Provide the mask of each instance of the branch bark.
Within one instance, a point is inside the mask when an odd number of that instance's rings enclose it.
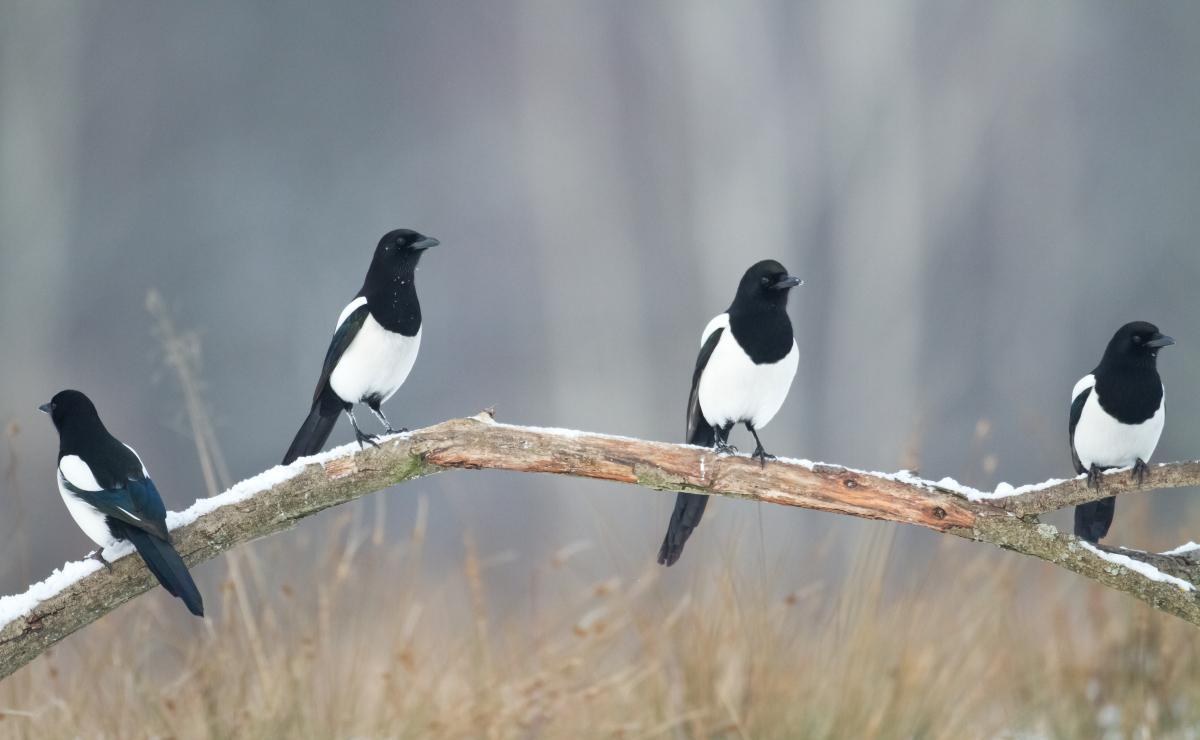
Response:
[[[476,417],[448,421],[384,442],[380,446],[319,462],[296,462],[294,475],[244,500],[215,509],[172,533],[177,548],[190,566],[206,561],[237,545],[290,528],[305,517],[387,487],[449,469],[495,469],[534,473],[549,473],[619,482],[656,490],[719,495],[920,526],[1039,558],[1133,595],[1155,608],[1200,626],[1200,600],[1191,583],[1200,583],[1200,563],[1186,557],[1092,548],[1036,519],[1037,514],[1136,489],[1119,473],[1109,476],[1100,491],[1088,489],[1077,479],[1004,498],[976,500],[907,474],[888,476],[829,465],[779,459],[764,466],[744,456],[721,456],[697,447],[569,431],[497,424],[486,413]],[[32,611],[0,628],[0,678],[8,676],[57,642],[157,584],[138,558],[125,556],[115,562],[111,573],[99,569],[39,603]],[[1148,488],[1200,485],[1200,462],[1159,465],[1153,472]],[[1134,558],[1147,565],[1122,565],[1121,557]],[[647,559],[652,558],[653,543],[647,543]]]
[[[1118,494],[1194,486],[1200,485],[1200,461],[1163,463],[1151,467],[1144,486],[1139,486],[1128,469],[1112,470],[1105,473],[1100,488],[1087,488],[1086,478],[1082,476],[1032,491],[1015,495],[1001,500],[1004,508],[1021,516],[1042,514]]]

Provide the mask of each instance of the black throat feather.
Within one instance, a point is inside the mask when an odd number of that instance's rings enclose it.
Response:
[[[1096,381],[1095,388],[1100,405],[1110,415],[1123,424],[1140,424],[1153,417],[1160,407],[1163,396],[1163,386],[1156,367],[1156,358],[1152,355],[1135,357],[1122,355],[1111,357],[1107,355],[1093,372]]]
[[[372,316],[384,329],[410,337],[416,335],[421,326],[422,317],[421,310],[415,286],[415,265],[402,265],[397,269],[382,271],[370,270],[359,296],[366,298],[368,307]]]
[[[746,307],[739,306],[735,303],[729,310],[730,328],[733,336],[741,347],[755,364],[770,364],[780,361],[790,353],[794,343],[792,326],[785,309],[781,306],[766,304],[759,304]]]

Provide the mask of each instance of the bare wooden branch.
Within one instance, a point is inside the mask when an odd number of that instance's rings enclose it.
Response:
[[[608,480],[654,489],[727,496],[920,526],[1036,557],[1140,598],[1152,606],[1200,626],[1200,602],[1191,584],[1200,582],[1200,565],[1188,558],[1096,549],[1037,520],[1035,514],[1134,489],[1118,475],[1111,476],[1099,494],[1075,480],[1002,499],[975,501],[908,475],[884,476],[836,466],[781,460],[763,465],[744,456],[721,456],[697,447],[569,431],[499,424],[485,413],[473,418],[452,420],[386,441],[381,446],[305,466],[293,476],[247,499],[211,511],[172,533],[177,547],[191,566],[238,545],[289,528],[305,517],[398,483],[449,469],[497,469]],[[58,641],[156,585],[138,557],[118,559],[112,572],[96,571],[43,601],[29,613],[0,628],[0,678],[9,675]],[[1200,484],[1200,463],[1180,463],[1156,467],[1147,488]],[[1122,555],[1145,562],[1139,570],[1122,564]],[[654,543],[647,543],[647,559],[651,558]]]

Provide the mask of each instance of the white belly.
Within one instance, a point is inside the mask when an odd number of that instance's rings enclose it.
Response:
[[[791,351],[779,362],[772,364],[756,365],[737,343],[730,330],[726,328],[702,373],[699,388],[699,401],[706,420],[716,426],[748,422],[757,429],[765,427],[778,411],[786,398],[798,366],[798,349],[794,340]]]
[[[88,504],[80,500],[64,486],[60,475],[58,482],[59,491],[70,513],[77,524],[87,536],[103,549],[117,542],[110,532],[104,515]]]
[[[330,378],[330,384],[335,393],[344,400],[356,402],[375,395],[386,401],[394,394],[407,378],[415,362],[420,344],[421,329],[413,338],[384,330],[374,318],[368,315],[358,333],[340,359]]]
[[[1163,428],[1165,403],[1161,402],[1153,417],[1141,424],[1135,425],[1123,424],[1107,414],[1101,407],[1094,387],[1086,402],[1074,434],[1075,451],[1085,468],[1089,468],[1094,464],[1101,467],[1124,467],[1134,465],[1138,459],[1148,462],[1156,447]]]

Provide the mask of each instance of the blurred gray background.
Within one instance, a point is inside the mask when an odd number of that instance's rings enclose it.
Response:
[[[1200,330],[1195,329],[1200,271],[1200,6],[1194,3],[674,2],[361,2],[336,5],[80,3],[9,0],[0,4],[0,414],[6,428],[0,501],[0,592],[16,591],[91,545],[72,523],[54,487],[55,431],[35,407],[64,386],[91,393],[113,432],[139,449],[173,510],[204,493],[179,386],[165,365],[145,305],[148,289],[161,290],[179,328],[199,332],[205,395],[235,479],[275,465],[304,415],[336,315],[358,288],[379,235],[394,227],[414,227],[444,242],[424,259],[417,281],[426,320],[422,353],[408,383],[386,408],[393,421],[414,428],[495,405],[500,419],[679,441],[699,332],[729,301],[744,268],[772,256],[808,281],[789,305],[802,355],[793,394],[763,436],[770,451],[879,470],[909,467],[987,487],[1071,474],[1065,429],[1070,389],[1125,320],[1150,319],[1179,341],[1160,358],[1170,406],[1158,460],[1200,457]],[[582,539],[596,572],[640,573],[655,555],[674,496],[582,481],[489,473],[456,473],[420,481],[387,494],[391,531],[404,537],[419,493],[430,495],[434,570],[456,563],[468,530],[486,553],[512,553],[504,576],[519,592],[528,563]],[[800,562],[817,539],[845,549],[877,523],[721,500],[672,575],[682,583],[718,560]],[[1162,549],[1193,536],[1200,509],[1186,491],[1154,494],[1149,541],[1129,541],[1129,520],[1118,515],[1113,541]],[[937,535],[903,528],[897,543],[915,560],[936,555]],[[332,442],[351,439],[344,422]]]

